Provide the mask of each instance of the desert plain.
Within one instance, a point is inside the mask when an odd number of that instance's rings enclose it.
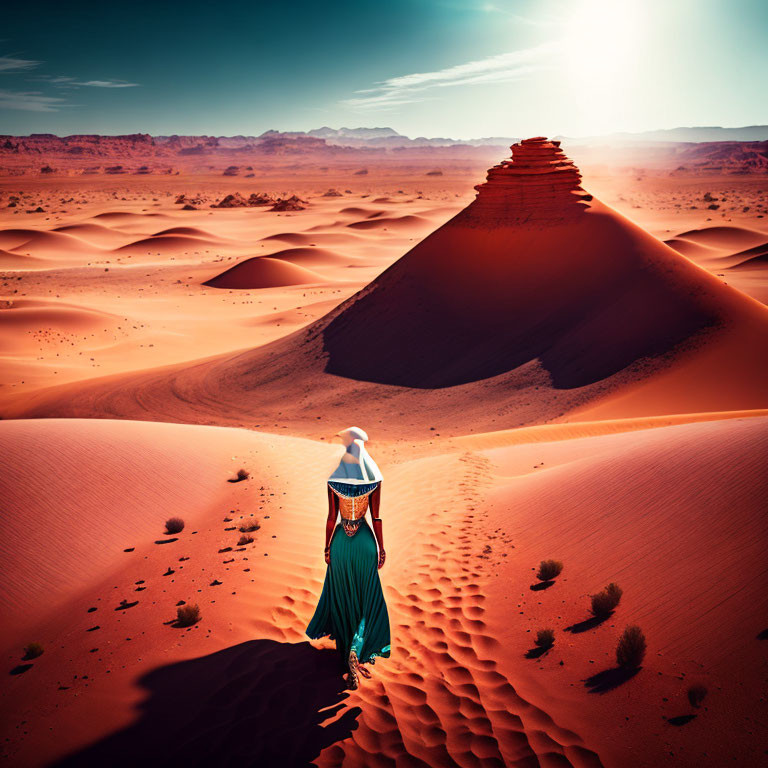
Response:
[[[3,686],[1,754],[8,765],[287,765],[350,766],[758,766],[768,749],[768,471],[768,175],[615,163],[562,144],[581,171],[542,189],[498,173],[477,193],[474,188],[509,151],[490,148],[463,157],[274,159],[251,168],[84,174],[51,160],[49,172],[8,174],[0,180],[0,524]],[[358,691],[344,691],[331,641],[308,641],[304,633],[324,580],[325,480],[343,451],[334,433],[353,424],[364,428],[383,474],[382,505],[387,561],[380,573],[392,625],[392,658],[378,661]],[[640,669],[617,668],[615,645],[627,625],[640,625],[648,646]],[[611,582],[624,590],[619,604],[607,618],[590,615],[590,597]],[[202,618],[189,628],[175,621],[179,604],[198,604]],[[540,561],[561,560],[563,572],[550,582],[535,578]],[[554,646],[535,646],[541,628],[554,629]],[[164,533],[173,516],[185,520],[182,532]],[[269,197],[269,204],[239,205],[252,195]]]

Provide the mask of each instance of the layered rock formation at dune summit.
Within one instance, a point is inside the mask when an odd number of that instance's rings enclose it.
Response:
[[[506,225],[512,222],[531,224],[535,222],[553,221],[558,222],[576,215],[581,201],[587,202],[593,198],[580,187],[581,177],[579,170],[560,148],[560,141],[550,141],[542,136],[523,140],[511,147],[513,157],[489,169],[486,182],[475,187],[478,193],[476,201],[463,220],[475,219],[480,226],[492,224]]]
[[[41,392],[5,415],[89,416],[96,410],[120,417],[238,425],[283,417],[286,397],[298,405],[289,417],[311,433],[317,414],[355,408],[365,422],[386,429],[388,412],[412,410],[415,423],[457,432],[515,426],[571,418],[570,414],[610,402],[610,417],[763,407],[763,383],[767,374],[768,309],[730,287],[583,190],[579,171],[555,142],[539,137],[512,146],[512,159],[491,168],[472,203],[402,257],[366,287],[313,324],[266,346],[201,362]]]

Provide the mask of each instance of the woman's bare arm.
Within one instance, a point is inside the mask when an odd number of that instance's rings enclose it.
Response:
[[[327,487],[328,499],[328,515],[326,525],[325,548],[324,552],[326,564],[330,564],[330,545],[336,523],[338,512],[336,497],[330,486]]]
[[[380,517],[381,481],[376,489],[372,492],[370,499],[370,508],[373,524],[373,528],[379,551],[378,567],[381,568],[385,561],[386,555],[383,543],[383,538],[382,521]]]

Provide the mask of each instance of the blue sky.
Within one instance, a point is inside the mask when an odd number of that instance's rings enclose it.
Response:
[[[235,0],[219,4],[189,0],[176,2],[14,4],[5,10],[0,43],[0,133],[50,133],[258,134],[268,129],[303,130],[321,126],[390,126],[410,136],[586,135],[692,125],[733,126],[768,123],[768,2],[761,0],[528,0],[481,2],[466,0],[410,0],[271,3]]]

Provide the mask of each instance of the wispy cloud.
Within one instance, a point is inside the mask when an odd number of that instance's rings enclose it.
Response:
[[[58,111],[60,107],[67,106],[65,98],[47,96],[37,91],[18,91],[0,90],[0,108],[14,110],[18,110],[40,112],[53,112]]]
[[[28,71],[34,69],[39,66],[42,62],[18,58],[9,55],[0,56],[0,72],[5,72],[7,73]]]
[[[96,87],[103,88],[123,88],[136,87],[140,84],[116,80],[91,80],[83,82],[73,82],[72,84],[76,86]]]
[[[82,87],[113,88],[121,88],[138,87],[139,84],[116,79],[79,81],[75,77],[65,76],[38,75],[27,79],[31,81],[44,82],[53,85],[57,88],[62,89],[70,89]]]
[[[513,51],[431,72],[417,73],[391,78],[376,84],[374,88],[357,91],[356,96],[342,101],[343,105],[354,109],[369,110],[383,109],[424,100],[426,91],[437,88],[464,86],[493,83],[508,82],[520,79],[543,67],[548,56],[555,48],[555,43],[545,43],[534,47]]]

